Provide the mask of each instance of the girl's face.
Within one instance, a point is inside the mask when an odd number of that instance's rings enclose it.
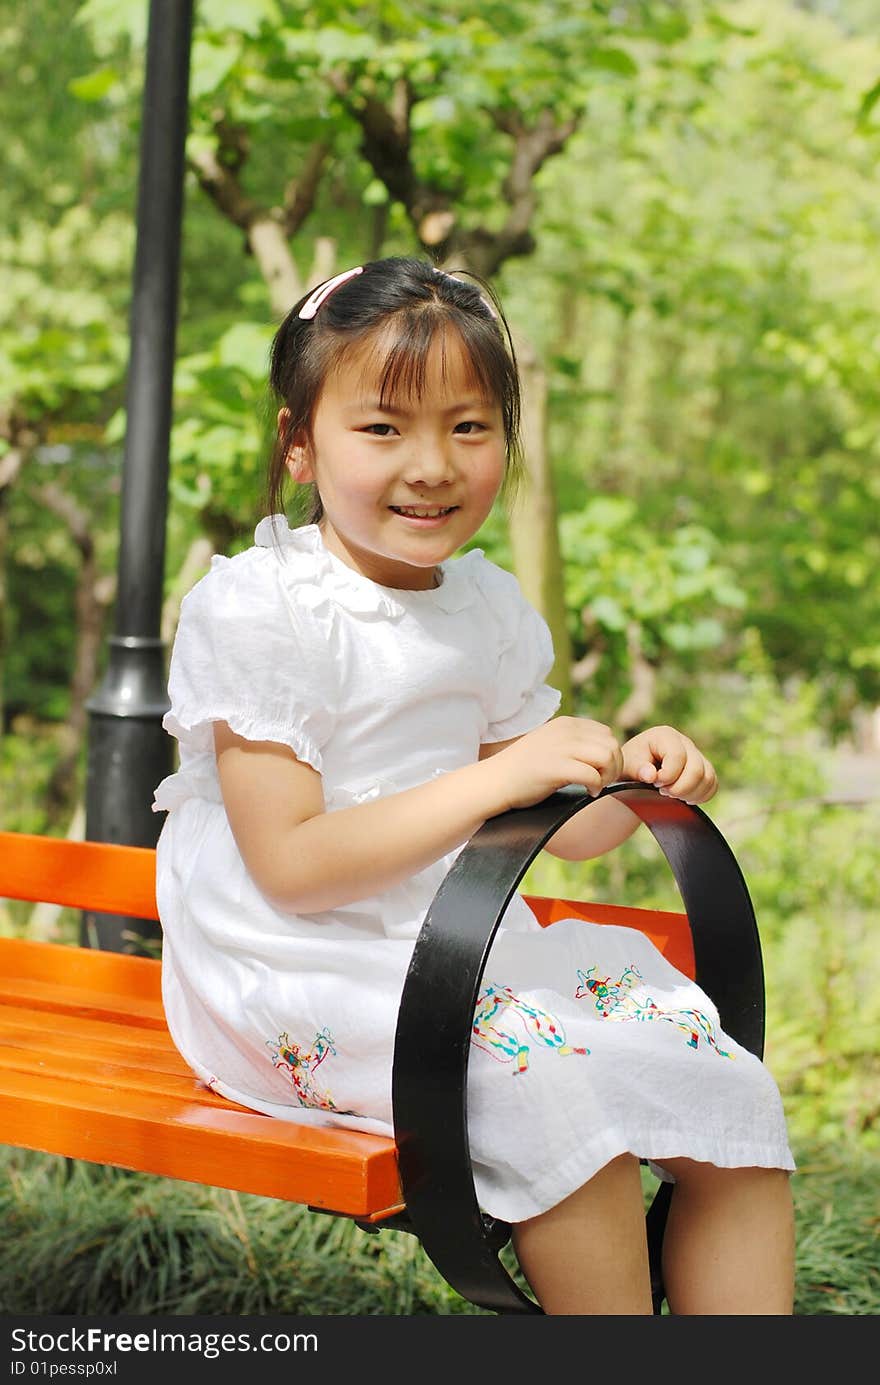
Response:
[[[436,337],[429,351],[424,387],[418,398],[404,394],[379,405],[384,354],[380,342],[368,341],[352,351],[323,387],[313,418],[311,444],[304,438],[290,450],[287,466],[295,482],[316,482],[324,512],[320,526],[326,548],[352,568],[383,586],[424,590],[436,585],[436,567],[475,534],[489,514],[505,473],[506,449],[502,416],[498,403],[482,396],[459,338],[451,332]]]

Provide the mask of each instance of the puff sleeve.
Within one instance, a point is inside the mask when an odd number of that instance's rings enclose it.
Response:
[[[239,735],[251,740],[280,742],[321,773],[321,750],[332,730],[334,699],[326,638],[309,607],[296,601],[296,591],[286,589],[269,554],[253,552],[233,559],[214,557],[211,569],[184,598],[170,663],[168,689],[171,706],[163,721],[164,728],[179,740],[182,749],[196,756],[213,749],[212,722],[224,721]]]
[[[549,629],[544,619],[525,598],[514,575],[486,561],[481,577],[484,594],[490,605],[498,632],[497,664],[484,742],[491,743],[508,740],[533,730],[551,718],[559,708],[561,693],[545,683],[555,658]]]

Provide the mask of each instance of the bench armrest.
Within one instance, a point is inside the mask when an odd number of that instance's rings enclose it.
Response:
[[[478,1205],[471,1169],[467,1131],[467,1073],[474,1009],[489,950],[506,908],[523,875],[549,838],[575,813],[607,795],[616,795],[647,825],[663,851],[680,892],[691,927],[698,983],[716,1002],[724,1029],[747,1049],[762,1055],[764,1030],[764,978],[758,930],[747,887],[733,853],[717,828],[699,808],[665,797],[652,787],[623,782],[606,788],[596,799],[578,787],[563,789],[533,807],[508,811],[487,821],[466,844],[436,894],[416,941],[399,1008],[393,1068],[393,1111],[402,1187],[412,1227],[436,1268],[466,1299],[500,1312],[541,1312],[535,1302],[521,1292],[497,1258],[511,1228],[484,1215]],[[668,1197],[668,1185],[664,1185],[653,1230],[660,1238]]]

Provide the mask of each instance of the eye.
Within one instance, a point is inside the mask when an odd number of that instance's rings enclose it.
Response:
[[[393,435],[397,431],[391,423],[378,422],[366,425],[360,430],[370,435],[380,437],[388,437]]]
[[[474,420],[465,420],[455,425],[454,431],[465,436],[473,436],[478,433],[486,431],[487,424]]]

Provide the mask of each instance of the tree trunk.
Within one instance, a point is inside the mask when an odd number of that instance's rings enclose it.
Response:
[[[74,661],[70,684],[70,701],[67,720],[58,735],[59,756],[51,775],[47,791],[47,814],[50,827],[55,827],[69,818],[74,809],[78,792],[78,768],[87,728],[86,703],[97,681],[107,613],[114,596],[115,580],[113,576],[100,574],[90,516],[59,486],[51,483],[42,486],[37,496],[67,527],[80,558],[75,597],[76,635]]]
[[[255,217],[247,233],[247,240],[267,287],[273,312],[279,319],[284,317],[289,309],[302,295],[305,290],[290,249],[285,231],[273,216],[269,213],[260,217]]]
[[[8,503],[11,490],[37,441],[36,435],[26,428],[22,430],[22,437],[18,438],[16,426],[10,420],[0,433],[11,445],[0,460],[0,717],[5,713],[5,703],[3,669],[8,630],[6,567],[8,530]],[[0,730],[5,722],[0,721]]]
[[[515,571],[525,595],[547,621],[554,642],[555,660],[548,681],[562,693],[561,711],[571,713],[573,706],[571,671],[572,654],[565,607],[563,562],[559,543],[555,489],[549,455],[547,431],[547,390],[545,373],[530,342],[520,339],[516,346],[523,388],[523,408],[522,421],[524,468],[520,487],[510,506],[509,527]]]
[[[615,339],[609,384],[609,400],[605,440],[602,456],[603,464],[606,468],[616,469],[621,462],[627,434],[626,426],[630,403],[630,382],[632,359],[632,313],[621,314]]]

